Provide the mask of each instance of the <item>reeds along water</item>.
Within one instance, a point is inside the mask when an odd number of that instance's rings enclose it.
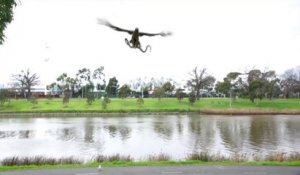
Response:
[[[53,158],[41,156],[26,157],[22,157],[14,156],[13,157],[9,157],[4,159],[0,162],[2,166],[15,166],[15,165],[19,166],[24,165],[51,165],[68,164],[82,164],[83,162],[82,160],[74,158],[74,157]]]
[[[281,162],[286,161],[300,161],[300,153],[288,154],[278,152],[272,153],[268,155],[263,156],[260,154],[238,154],[238,153],[228,157],[220,154],[211,154],[205,151],[203,152],[197,152],[188,154],[184,160],[196,160],[206,162],[210,162],[233,161],[239,162],[260,161],[277,161]],[[71,164],[83,164],[85,163],[82,159],[78,158],[71,157],[55,158],[41,156],[25,157],[12,156],[12,157],[5,158],[0,161],[1,166],[11,166],[34,165],[50,165]],[[107,156],[103,155],[96,155],[91,158],[92,159],[86,163],[94,162],[116,162],[120,161],[125,162],[131,162],[135,160],[129,155],[125,155],[115,154]],[[169,154],[160,153],[159,154],[155,154],[147,156],[147,158],[141,161],[165,161],[172,160],[172,158]]]
[[[130,155],[125,156],[125,155],[116,154],[114,155],[107,156],[103,155],[97,155],[92,158],[92,162],[110,162],[117,161],[130,162],[134,160]]]

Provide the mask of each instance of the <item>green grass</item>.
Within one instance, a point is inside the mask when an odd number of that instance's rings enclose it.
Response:
[[[62,103],[62,99],[54,99],[50,100],[46,99],[38,99],[38,103],[33,107],[32,103],[24,99],[12,100],[0,108],[0,113],[16,113],[39,112],[43,112],[47,113],[52,112],[192,112],[190,111],[197,112],[208,109],[225,110],[229,108],[229,100],[226,98],[202,98],[193,105],[190,105],[187,99],[185,99],[180,102],[174,98],[164,98],[160,100],[153,98],[144,98],[144,104],[141,108],[137,104],[137,99],[116,99],[111,99],[111,103],[108,106],[106,110],[103,110],[101,106],[101,100],[97,99],[92,105],[87,105],[86,99],[70,99],[69,105],[65,106]],[[247,109],[260,110],[264,109],[273,110],[300,110],[300,99],[289,99],[257,100],[253,103],[248,99],[238,99],[233,101],[232,102],[232,109],[240,110],[241,109]]]
[[[53,165],[42,165],[36,166],[38,165],[16,166],[0,166],[0,172],[3,171],[23,170],[36,169],[42,169],[61,168],[77,168],[92,167],[96,167],[101,164],[102,167],[126,166],[152,166],[181,165],[249,165],[270,166],[300,166],[300,161],[289,161],[285,162],[271,161],[264,161],[242,162],[230,161],[212,162],[208,162],[191,160],[187,160],[185,161],[152,161],[130,162],[117,161],[109,162],[101,162],[103,163],[96,162],[85,164],[75,164]]]

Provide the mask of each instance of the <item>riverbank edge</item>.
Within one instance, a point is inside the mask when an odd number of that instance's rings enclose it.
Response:
[[[4,112],[0,112],[0,118],[13,117],[70,117],[97,117],[103,115],[124,115],[128,114],[143,115],[181,115],[188,114],[221,115],[300,115],[300,109],[271,109],[267,108],[263,109],[255,108],[244,108],[238,109],[234,108],[218,109],[213,109],[210,108],[206,109],[197,110],[181,111],[171,110],[165,111],[161,110],[155,111],[144,110],[136,111],[132,111],[128,110],[128,111],[123,110],[117,111],[119,110],[107,111],[87,111],[83,110],[75,111],[28,111]]]
[[[228,161],[215,161],[211,162],[192,160],[189,160],[185,161],[151,161],[129,162],[118,161],[108,162],[94,162],[86,164],[71,164],[49,165],[37,165],[15,166],[0,166],[0,172],[7,171],[23,170],[42,169],[47,169],[68,168],[78,168],[97,167],[100,165],[105,168],[106,167],[112,167],[145,166],[169,166],[174,165],[172,166],[181,165],[240,165],[267,166],[300,166],[300,161],[281,161],[283,162],[277,161],[252,161],[248,162]]]

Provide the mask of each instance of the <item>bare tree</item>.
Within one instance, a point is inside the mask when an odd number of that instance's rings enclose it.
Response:
[[[17,74],[13,74],[12,77],[15,82],[13,83],[18,87],[19,87],[21,91],[25,98],[30,98],[31,96],[31,91],[33,86],[39,85],[40,81],[39,82],[39,77],[36,73],[32,74],[31,74],[29,69],[27,69],[27,71],[22,70],[21,73]]]
[[[191,78],[187,81],[187,86],[192,88],[192,91],[194,91],[197,99],[198,101],[200,97],[200,90],[203,89],[207,89],[213,86],[214,83],[216,79],[212,76],[207,74],[206,68],[200,69],[198,72],[197,67],[195,67],[190,74]]]
[[[298,90],[299,93],[300,87],[300,68],[296,69],[292,68],[293,69],[286,70],[281,76],[281,83],[280,81],[281,86],[283,89],[283,91],[285,98],[288,98],[294,95]]]

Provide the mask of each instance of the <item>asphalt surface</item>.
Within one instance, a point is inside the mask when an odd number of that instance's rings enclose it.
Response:
[[[203,165],[183,165],[181,166],[149,166],[127,167],[103,167],[100,171],[96,168],[76,168],[54,169],[33,170],[2,172],[0,172],[0,175],[300,175],[300,167],[282,166],[233,166]]]

